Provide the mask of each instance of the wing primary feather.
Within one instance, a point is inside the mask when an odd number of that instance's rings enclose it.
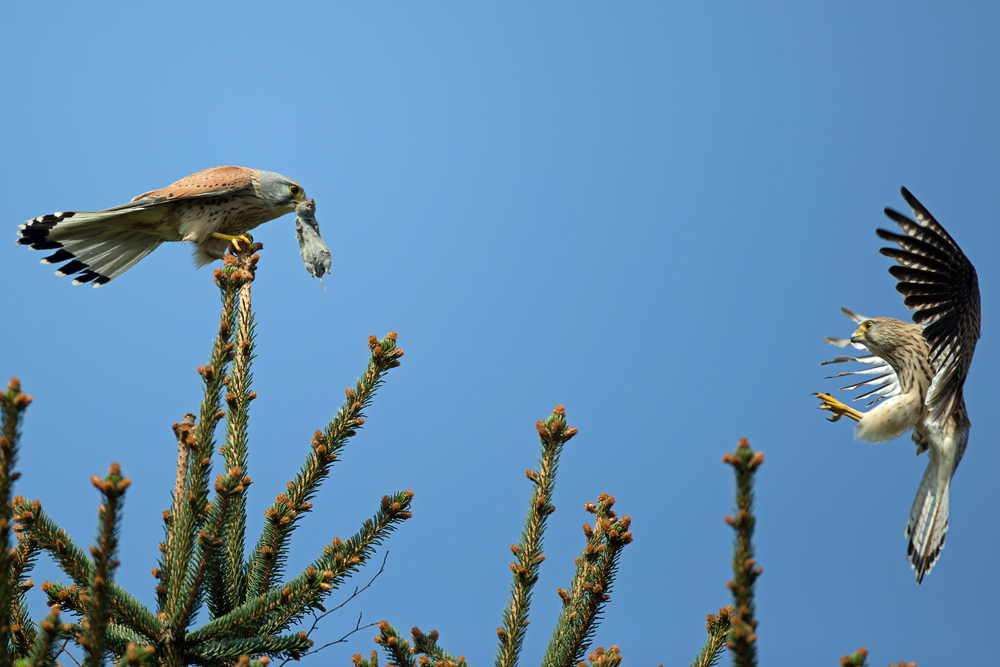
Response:
[[[883,255],[894,259],[901,264],[909,268],[913,268],[941,273],[946,273],[948,269],[947,265],[933,258],[910,252],[906,250],[893,248],[882,248],[878,251]]]
[[[898,280],[905,282],[923,284],[938,284],[942,283],[942,276],[937,272],[901,266],[891,266],[889,269],[890,274]]]

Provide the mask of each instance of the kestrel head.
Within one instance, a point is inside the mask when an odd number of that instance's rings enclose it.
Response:
[[[851,336],[851,343],[862,344],[874,353],[889,353],[895,346],[891,322],[891,318],[874,318],[863,321]]]
[[[892,318],[881,317],[864,320],[850,338],[851,343],[862,344],[874,354],[889,362],[895,368],[902,365],[908,355],[926,355],[926,344],[921,335],[923,327]]]
[[[260,170],[260,179],[262,198],[267,208],[282,215],[293,211],[298,203],[307,199],[304,190],[296,181],[276,173]]]

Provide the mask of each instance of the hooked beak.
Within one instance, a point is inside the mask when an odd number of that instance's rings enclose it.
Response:
[[[860,344],[864,344],[864,333],[859,327],[852,335],[850,339],[851,343]]]

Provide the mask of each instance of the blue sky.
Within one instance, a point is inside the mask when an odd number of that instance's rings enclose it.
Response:
[[[291,215],[260,227],[254,237],[265,244],[254,295],[258,328],[251,429],[251,529],[301,463],[312,431],[328,421],[364,366],[366,336],[396,330],[405,353],[293,543],[292,568],[306,563],[334,536],[349,536],[388,491],[414,489],[414,516],[390,540],[387,570],[368,592],[322,625],[317,640],[333,640],[362,618],[441,631],[443,646],[481,666],[491,662],[509,582],[509,545],[517,541],[531,488],[522,472],[536,463],[535,423],[561,402],[580,433],[564,454],[523,661],[540,660],[582,541],[583,504],[608,491],[633,519],[634,544],[627,548],[597,644],[620,644],[627,665],[688,664],[704,641],[704,616],[728,603],[732,472],[719,459],[744,435],[768,457],[757,481],[760,659],[771,665],[828,664],[864,644],[875,666],[908,659],[925,666],[989,663],[996,655],[983,630],[999,625],[995,475],[1000,463],[995,380],[998,375],[996,178],[1000,159],[997,6],[987,3],[627,3],[238,3],[179,3],[10,5],[0,28],[3,81],[0,211],[11,236],[0,248],[5,336],[0,368],[36,397],[26,424],[18,492],[36,498],[81,543],[93,538],[98,497],[87,479],[117,460],[134,482],[126,503],[119,582],[151,604],[160,511],[168,506],[176,451],[169,425],[194,409],[220,306],[209,268],[194,270],[186,247],[169,243],[101,290],[72,286],[13,240],[17,223],[56,210],[100,210],[209,166],[234,164],[276,171],[298,180],[312,198],[334,262],[325,293],[301,266]],[[952,487],[949,538],[938,565],[919,588],[905,560],[904,523],[925,463],[905,437],[881,446],[855,442],[848,423],[827,424],[810,393],[839,387],[818,364],[836,354],[821,338],[853,331],[840,305],[870,315],[908,318],[875,234],[885,205],[903,210],[901,184],[925,203],[976,264],[982,289],[983,333],[966,387],[972,437]],[[304,664],[341,664],[373,648],[370,630]],[[43,562],[35,581],[59,575]]]

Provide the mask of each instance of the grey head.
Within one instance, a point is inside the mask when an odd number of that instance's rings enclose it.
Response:
[[[899,374],[908,362],[925,363],[928,356],[928,345],[922,334],[924,326],[892,318],[878,317],[863,321],[851,337],[851,343],[862,343],[869,351],[887,361]]]
[[[304,189],[294,180],[273,172],[260,170],[259,174],[262,198],[265,206],[277,217],[293,211],[298,203],[306,199]]]

